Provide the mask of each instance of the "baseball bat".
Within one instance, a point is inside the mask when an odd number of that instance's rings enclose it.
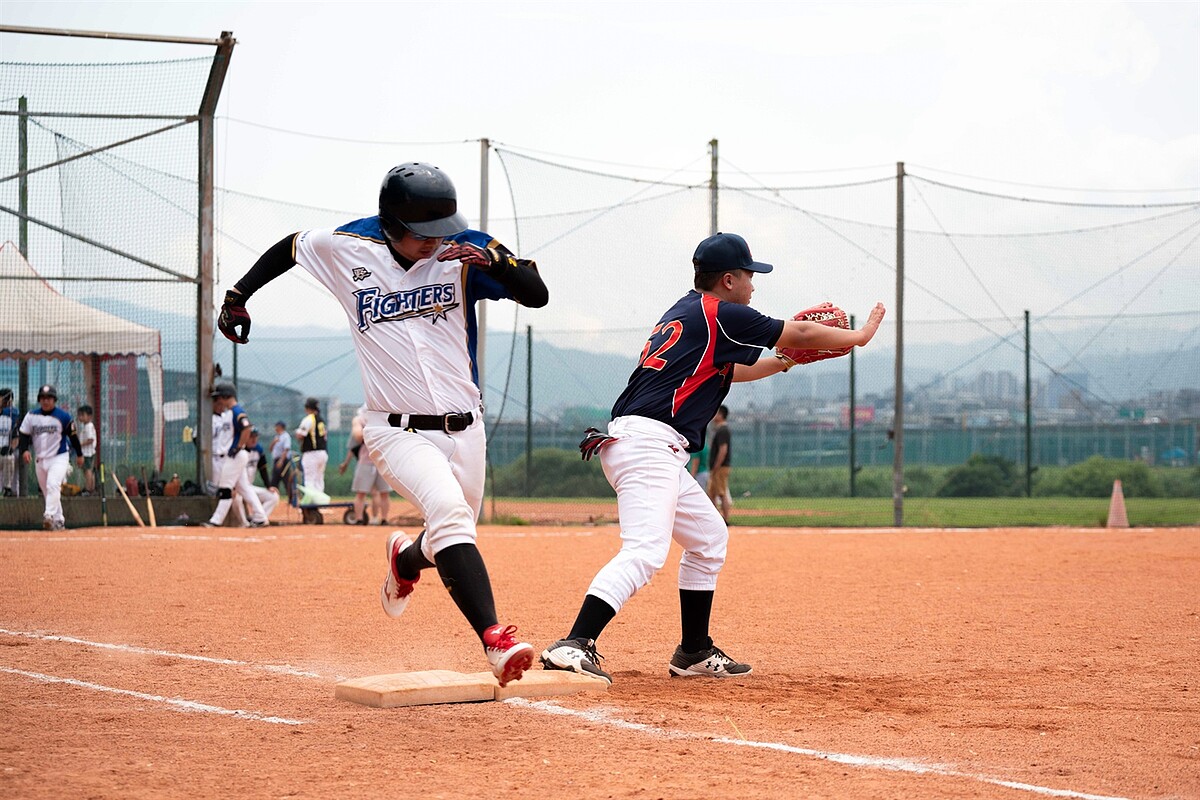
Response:
[[[148,515],[150,522],[150,527],[155,528],[157,527],[155,510],[152,502],[150,490],[150,485],[146,478],[144,467],[141,471],[143,484],[145,488],[145,493],[148,511]]]
[[[121,484],[119,479],[115,470],[113,472],[114,480],[120,493],[137,523],[141,527],[145,527],[145,523],[139,513],[136,509],[124,488]]]
[[[106,480],[105,476],[104,465],[100,464],[100,495],[102,515],[102,523],[104,527],[108,527],[107,501],[105,487]]]

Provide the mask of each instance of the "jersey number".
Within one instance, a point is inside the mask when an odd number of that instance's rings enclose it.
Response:
[[[661,332],[667,333],[667,338],[663,343],[653,354],[649,354],[652,340],[648,339],[642,353],[640,367],[656,370],[661,370],[667,366],[667,360],[662,356],[677,343],[683,331],[683,324],[676,319],[663,325],[655,326],[651,333],[651,338]]]

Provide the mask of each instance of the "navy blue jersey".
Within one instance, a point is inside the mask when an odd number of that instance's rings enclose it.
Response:
[[[688,441],[688,452],[698,452],[704,445],[706,427],[727,395],[732,381],[734,363],[755,364],[764,348],[773,347],[783,331],[784,322],[764,315],[745,305],[722,301],[716,297],[693,290],[683,297],[664,315],[653,329],[626,387],[613,406],[612,417],[635,415],[654,419],[670,425]]]
[[[246,413],[240,404],[236,404],[232,407],[233,427],[233,441],[227,453],[230,456],[236,455],[239,449],[239,443],[241,439],[242,431],[250,426],[250,422]]]

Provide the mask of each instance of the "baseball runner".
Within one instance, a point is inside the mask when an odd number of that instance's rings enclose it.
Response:
[[[267,459],[263,448],[259,440],[259,433],[257,427],[250,427],[246,450],[247,455],[246,468],[247,481],[250,485],[250,490],[257,498],[262,508],[264,517],[268,522],[272,513],[279,501],[278,489],[269,486],[270,480],[270,475],[267,469]],[[253,484],[256,473],[262,480],[264,485],[260,487]]]
[[[19,440],[20,413],[13,403],[13,391],[9,387],[0,388],[0,496],[16,496],[19,492],[18,472],[16,465],[17,449],[14,445],[14,439]]]
[[[367,409],[363,437],[368,453],[388,485],[419,508],[426,524],[414,542],[402,531],[393,532],[386,543],[387,574],[381,590],[381,602],[387,615],[398,618],[404,611],[422,571],[435,566],[452,599],[482,642],[488,661],[501,686],[520,677],[533,664],[533,647],[514,638],[516,627],[498,624],[490,578],[476,543],[475,523],[484,491],[486,443],[475,358],[478,331],[475,301],[510,299],[529,307],[544,307],[549,295],[533,261],[519,259],[488,234],[470,229],[457,209],[456,190],[448,177],[432,164],[406,163],[387,172],[379,191],[379,215],[347,223],[336,229],[311,230],[289,235],[267,251],[225,297],[217,326],[232,341],[245,344],[251,321],[244,305],[255,292],[298,263],[333,293],[347,315],[362,374]]]
[[[217,478],[218,503],[211,517],[202,525],[209,528],[222,526],[233,505],[234,489],[251,509],[251,517],[247,526],[254,528],[268,526],[268,521],[262,505],[247,474],[248,453],[247,448],[251,427],[247,414],[237,401],[235,388],[230,384],[217,384],[211,393],[214,415],[220,419],[214,421],[213,454],[213,475]]]
[[[666,312],[652,330],[627,385],[613,407],[607,434],[590,428],[580,446],[585,460],[598,453],[605,476],[617,493],[622,546],[618,554],[595,575],[568,636],[553,643],[540,655],[544,668],[569,670],[611,680],[611,675],[599,667],[595,641],[627,601],[665,564],[672,538],[684,548],[678,572],[682,638],[668,664],[670,675],[724,677],[749,674],[752,667],[725,654],[708,634],[717,577],[725,561],[728,531],[725,521],[687,469],[689,455],[704,448],[705,427],[727,395],[732,381],[756,380],[788,370],[793,359],[782,353],[760,360],[763,347],[816,348],[866,345],[873,337],[885,312],[878,303],[861,331],[846,330],[817,323],[771,319],[750,308],[754,274],[771,272],[771,265],[754,261],[745,239],[735,234],[719,233],[702,241],[694,253],[694,288]]]
[[[304,485],[313,491],[323,493],[325,472],[328,460],[326,423],[320,413],[318,400],[310,396],[305,403],[306,415],[295,432],[301,447],[301,468],[303,473]]]
[[[70,468],[69,450],[75,451],[77,466],[84,465],[80,442],[71,416],[57,405],[57,389],[48,384],[40,387],[37,397],[40,406],[26,414],[19,428],[19,447],[22,464],[28,465],[36,454],[36,472],[38,481],[45,499],[43,529],[57,531],[66,529],[61,499],[61,489]]]

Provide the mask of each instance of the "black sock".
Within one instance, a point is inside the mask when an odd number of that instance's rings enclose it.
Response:
[[[481,638],[483,631],[497,623],[494,599],[487,570],[480,553],[474,544],[465,543],[451,546],[437,553],[435,560],[438,572],[451,597],[474,630]]]
[[[679,589],[682,636],[680,647],[687,653],[695,653],[712,647],[712,641],[709,635],[709,625],[714,591],[700,591]]]
[[[420,571],[436,566],[425,558],[421,551],[425,531],[422,531],[411,545],[403,550],[395,559],[398,576],[407,580],[416,580]]]
[[[616,615],[616,610],[599,598],[589,594],[585,598],[575,622],[567,638],[581,638],[593,640],[598,639],[604,628]]]

